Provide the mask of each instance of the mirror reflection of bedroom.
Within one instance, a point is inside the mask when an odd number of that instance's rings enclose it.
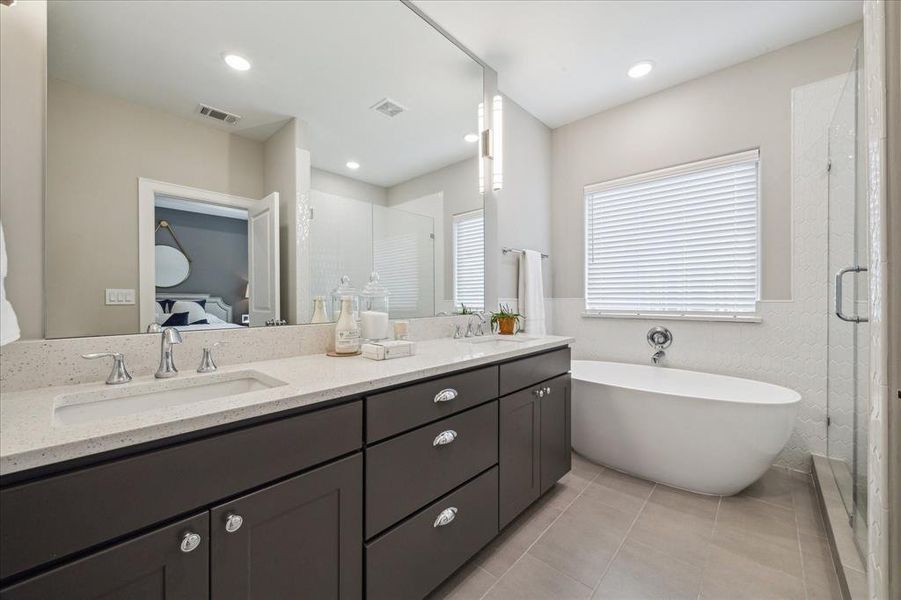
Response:
[[[241,208],[211,205],[175,197],[157,196],[155,200],[155,314],[154,325],[161,327],[175,326],[183,330],[236,327],[249,324],[248,301],[249,297],[248,266],[248,210]]]
[[[400,2],[164,2],[105,1],[48,3],[47,156],[45,211],[46,338],[141,333],[171,325],[186,330],[288,325],[334,321],[342,280],[357,293],[375,290],[386,294],[381,311],[398,320],[480,308],[483,303],[484,249],[481,227],[460,225],[481,217],[483,202],[479,187],[479,105],[484,102],[481,66]]]

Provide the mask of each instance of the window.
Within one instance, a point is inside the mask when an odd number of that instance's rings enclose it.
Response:
[[[621,316],[646,315],[754,318],[758,293],[758,149],[592,185],[585,187],[585,302],[586,312]]]
[[[462,303],[469,309],[480,311],[484,309],[484,220],[483,209],[456,215],[453,219],[454,261],[454,296],[455,308],[459,309]]]

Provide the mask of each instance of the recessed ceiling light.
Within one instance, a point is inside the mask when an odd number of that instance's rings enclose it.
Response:
[[[474,143],[478,141],[479,137],[476,133],[469,133],[464,136],[464,140],[469,143]]]
[[[358,162],[354,161],[348,161],[346,164],[347,169],[356,170],[360,168],[360,164]]]
[[[249,60],[242,56],[235,54],[225,53],[227,54],[223,54],[223,59],[226,64],[233,69],[239,71],[245,71],[250,70],[251,64]]]
[[[627,73],[630,78],[640,78],[646,76],[654,67],[654,63],[651,61],[640,61],[629,68]]]

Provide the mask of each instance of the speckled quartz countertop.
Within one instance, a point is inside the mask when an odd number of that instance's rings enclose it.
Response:
[[[473,344],[463,340],[441,339],[417,342],[417,355],[384,361],[373,361],[361,357],[333,358],[322,355],[301,356],[221,367],[216,373],[202,375],[188,369],[169,380],[154,380],[152,376],[136,378],[126,385],[108,386],[101,382],[79,385],[52,387],[3,394],[0,400],[0,476],[82,457],[327,401],[567,345],[575,341],[569,337],[545,336],[514,344]],[[210,381],[235,379],[249,370],[285,384],[245,393],[147,410],[80,423],[64,424],[55,413],[56,406],[77,402],[82,394],[138,394],[184,386],[206,377]]]

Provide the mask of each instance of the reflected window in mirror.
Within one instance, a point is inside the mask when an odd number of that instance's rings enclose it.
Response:
[[[484,251],[484,213],[482,209],[454,216],[454,299],[458,311],[481,311],[485,309],[484,294],[485,263]]]

